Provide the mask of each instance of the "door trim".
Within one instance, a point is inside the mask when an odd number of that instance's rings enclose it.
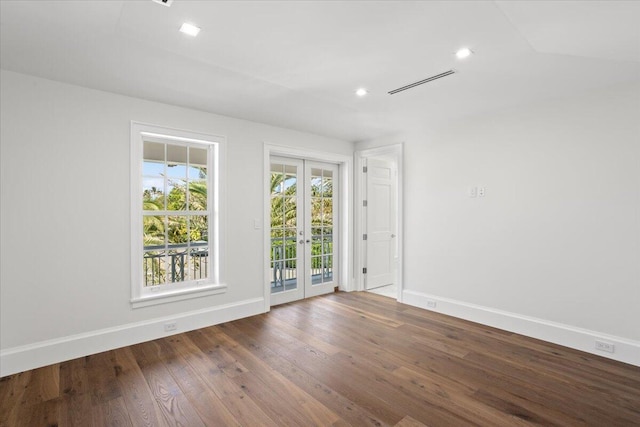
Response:
[[[398,250],[398,264],[396,270],[396,281],[398,290],[397,301],[402,302],[403,278],[403,255],[404,239],[403,216],[403,144],[396,144],[355,151],[355,194],[354,198],[355,236],[362,236],[365,231],[365,212],[363,208],[366,180],[363,171],[364,160],[370,157],[387,156],[395,160],[397,169],[396,196],[396,211]],[[365,277],[362,271],[366,261],[365,241],[358,238],[353,247],[355,252],[354,269],[355,291],[365,291],[364,281]]]
[[[264,142],[263,178],[263,195],[264,199],[263,210],[263,281],[265,312],[270,311],[271,304],[270,281],[270,258],[267,249],[270,245],[270,194],[269,190],[270,178],[270,156],[277,156],[286,157],[337,164],[338,168],[339,190],[339,205],[338,220],[340,225],[339,230],[338,248],[339,256],[337,260],[339,275],[337,282],[340,290],[349,291],[353,290],[353,250],[353,222],[351,212],[353,212],[353,196],[352,192],[353,170],[354,159],[350,156],[295,147],[285,146]]]

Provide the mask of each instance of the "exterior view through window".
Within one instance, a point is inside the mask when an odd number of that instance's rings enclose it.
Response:
[[[210,221],[208,177],[209,168],[208,157],[208,147],[191,144],[179,144],[144,141],[142,182],[143,236],[143,255],[142,259],[143,287],[149,287],[173,283],[201,280],[210,277],[211,259],[209,255]]]

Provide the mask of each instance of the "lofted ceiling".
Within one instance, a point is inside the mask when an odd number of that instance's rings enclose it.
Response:
[[[0,66],[5,69],[88,87],[339,138],[352,142],[436,127],[447,122],[510,107],[612,86],[640,82],[640,2],[628,1],[440,1],[197,1],[175,0],[170,8],[150,1],[1,1],[0,6]],[[391,96],[387,91],[454,68],[457,73]],[[177,31],[185,20],[203,28],[195,39]],[[475,52],[466,60],[458,60],[453,53],[464,45]],[[370,93],[361,99],[353,94],[358,87],[366,87]]]

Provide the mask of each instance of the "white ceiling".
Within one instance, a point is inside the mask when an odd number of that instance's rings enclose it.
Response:
[[[475,1],[425,2],[385,1],[175,1],[170,8],[146,0],[132,1],[0,1],[0,64],[2,68],[103,90],[355,141],[435,127],[450,121],[526,103],[640,81],[640,2],[624,1],[511,2]],[[454,68],[458,73],[392,96],[387,91]],[[184,20],[203,28],[198,38],[190,38],[177,31]],[[456,60],[453,52],[466,45],[476,53],[466,60]],[[363,85],[371,92],[364,98],[355,97],[354,91]]]

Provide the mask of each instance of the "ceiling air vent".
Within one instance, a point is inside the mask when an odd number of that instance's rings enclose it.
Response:
[[[170,7],[174,0],[152,0],[153,2],[164,5],[165,6]]]
[[[392,95],[415,87],[435,80],[454,74],[457,71],[453,70],[448,70],[448,71],[435,75],[419,81],[415,82],[393,90],[389,91],[388,94]]]

